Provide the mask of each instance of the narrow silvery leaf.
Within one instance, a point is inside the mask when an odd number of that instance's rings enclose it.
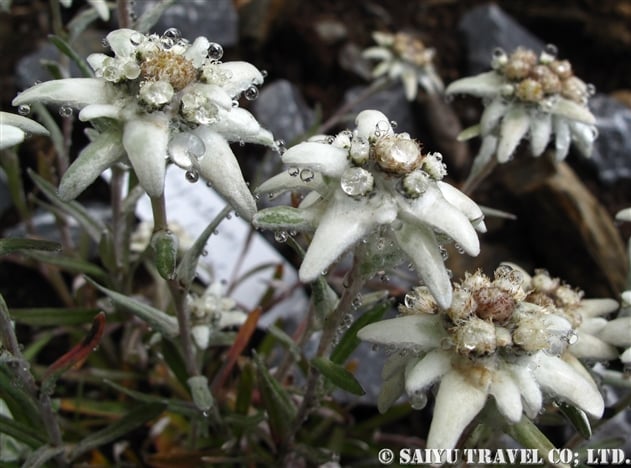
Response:
[[[503,163],[507,162],[513,154],[519,143],[529,129],[530,119],[525,109],[521,105],[510,109],[507,113],[502,121],[499,140],[497,150],[497,158],[498,162]]]
[[[440,346],[440,342],[445,336],[444,330],[441,331],[440,317],[432,315],[409,315],[372,323],[364,327],[358,331],[357,335],[361,340],[382,345],[391,345],[417,347],[428,350]]]
[[[590,157],[593,150],[593,145],[598,133],[597,129],[594,125],[590,125],[580,122],[570,122],[571,136],[576,147],[584,157]]]
[[[348,152],[340,148],[325,143],[311,142],[304,142],[290,148],[281,156],[284,163],[290,166],[295,165],[302,168],[309,168],[310,170],[320,172],[325,175],[340,177],[347,167],[347,158]]]
[[[198,409],[205,412],[211,409],[214,405],[214,401],[208,385],[207,377],[203,376],[193,376],[188,379],[187,383],[191,392],[193,401]]]
[[[259,70],[253,65],[247,62],[239,61],[231,61],[229,62],[224,62],[217,65],[222,72],[228,73],[230,77],[227,82],[222,84],[222,88],[233,98],[237,96],[251,86],[261,85],[264,80],[263,76]]]
[[[576,120],[584,123],[593,125],[596,123],[596,119],[587,107],[565,98],[560,98],[555,100],[550,111],[552,113],[571,120]]]
[[[480,135],[481,133],[481,129],[480,124],[475,124],[475,125],[468,127],[460,132],[457,136],[457,140],[460,141],[466,141],[472,138],[474,138]]]
[[[58,191],[59,195],[62,200],[71,200],[75,198],[94,182],[101,173],[111,166],[123,156],[124,150],[120,138],[120,133],[116,131],[111,131],[100,134],[90,143],[83,149],[77,158],[71,165],[65,173],[60,183]]]
[[[495,96],[500,88],[505,82],[504,78],[493,70],[473,77],[462,78],[450,84],[445,91],[446,94],[469,94],[480,97]]]
[[[163,194],[166,169],[167,147],[169,136],[169,122],[165,115],[154,115],[127,121],[124,126],[122,142],[132,166],[140,184],[150,197],[158,197]]]
[[[530,143],[533,156],[540,156],[545,149],[549,141],[552,130],[552,121],[550,113],[532,111],[530,114]]]
[[[276,230],[282,229],[285,230],[308,231],[314,230],[317,226],[317,220],[312,210],[295,208],[288,206],[278,206],[261,210],[254,215],[253,224],[258,227],[265,229]]]
[[[489,389],[489,394],[494,397],[499,411],[512,423],[518,422],[522,416],[522,404],[519,386],[513,379],[511,374],[503,370],[498,369],[493,376],[493,379]]]
[[[154,259],[156,267],[161,277],[167,280],[174,280],[177,259],[178,245],[178,239],[171,231],[159,231],[154,233],[151,239],[151,243],[154,253]]]
[[[230,141],[261,144],[273,147],[274,141],[272,134],[261,126],[251,113],[244,109],[240,108],[232,108],[228,111],[220,111],[216,122],[209,126],[215,131]]]
[[[49,103],[55,103],[80,108],[90,104],[106,104],[112,101],[112,89],[110,83],[94,78],[67,78],[67,79],[47,81],[36,85],[20,93],[11,103],[15,106],[36,102]]]
[[[483,136],[486,135],[495,129],[501,119],[506,113],[510,106],[508,102],[501,97],[495,97],[486,107],[481,117],[480,124],[480,131]]]
[[[46,128],[37,122],[22,116],[5,112],[0,112],[0,127],[8,126],[17,127],[25,132],[37,134],[48,135],[49,133]],[[1,139],[4,139],[6,135],[3,132],[0,136]],[[4,132],[5,128],[1,131]]]
[[[316,357],[312,359],[311,363],[315,368],[319,370],[321,374],[333,384],[341,389],[353,394],[361,396],[366,393],[352,373],[342,366],[324,358]]]
[[[556,151],[555,158],[557,162],[562,161],[567,155],[570,149],[571,137],[569,123],[565,119],[557,117],[553,119],[553,125],[555,136],[555,147]]]
[[[25,132],[19,128],[12,126],[1,125],[0,128],[0,149],[9,148],[16,145],[20,143],[24,140],[25,136]]]
[[[451,370],[451,357],[449,353],[439,349],[428,353],[416,364],[412,367],[408,369],[405,375],[405,386],[406,392],[410,395],[420,391],[425,391],[432,384],[443,376],[447,372]]]
[[[304,179],[298,176],[300,171],[298,168],[291,168],[263,182],[260,186],[255,189],[255,193],[268,193],[273,198],[286,191],[291,191],[303,189],[313,190],[324,193],[325,186],[323,178],[319,172],[314,172],[313,177]]]

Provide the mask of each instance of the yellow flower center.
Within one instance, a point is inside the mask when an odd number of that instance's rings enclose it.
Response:
[[[142,79],[150,81],[165,81],[171,84],[171,85],[176,92],[184,88],[189,84],[197,79],[198,74],[198,70],[194,67],[192,62],[181,55],[169,51],[159,50],[146,57],[140,65],[141,69]]]

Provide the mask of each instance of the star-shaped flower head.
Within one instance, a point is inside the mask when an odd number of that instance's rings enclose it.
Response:
[[[250,219],[256,209],[254,200],[244,180],[238,163],[229,145],[228,141],[249,142],[274,146],[272,135],[260,125],[249,112],[239,107],[237,99],[243,94],[248,98],[254,98],[263,79],[261,72],[248,62],[221,62],[222,47],[199,36],[192,44],[181,38],[177,30],[169,29],[162,35],[145,35],[131,29],[119,29],[108,34],[107,40],[114,57],[100,53],[89,55],[88,62],[95,72],[96,78],[72,78],[44,82],[26,90],[14,99],[14,105],[36,102],[55,103],[80,109],[79,120],[91,121],[100,132],[80,154],[61,180],[59,191],[61,198],[71,199],[77,196],[105,169],[119,161],[127,159],[135,171],[140,184],[152,198],[163,194],[166,165],[169,161],[187,171],[188,180],[195,180],[200,176],[211,183],[245,218]]]
[[[386,75],[391,79],[401,79],[408,100],[414,100],[417,95],[419,85],[429,94],[441,94],[444,88],[443,82],[435,70],[433,63],[435,52],[433,48],[427,48],[421,40],[413,35],[402,32],[394,34],[379,32],[373,32],[373,38],[378,45],[365,50],[362,55],[366,58],[381,61],[373,70],[373,77],[378,78]]]
[[[567,401],[594,417],[600,418],[604,410],[604,401],[593,379],[576,357],[566,351],[575,334],[570,322],[550,308],[525,301],[527,294],[522,287],[523,280],[519,271],[503,266],[497,269],[493,280],[479,272],[467,274],[461,283],[455,285],[453,302],[447,310],[439,308],[425,287],[416,288],[406,297],[405,304],[400,307],[401,316],[368,325],[358,332],[358,337],[365,341],[386,346],[391,352],[382,372],[383,384],[379,402],[380,410],[385,410],[405,391],[415,407],[423,407],[427,400],[427,393],[434,384],[439,385],[435,400],[433,417],[427,441],[427,448],[446,449],[454,448],[464,429],[482,409],[491,395],[499,411],[511,423],[519,422],[523,413],[533,419],[542,408],[544,397]]]
[[[49,134],[48,130],[38,123],[34,121],[22,116],[4,112],[0,112],[0,149],[3,149],[11,147],[22,142],[28,134],[38,134],[47,135]]]
[[[298,208],[282,206],[261,210],[254,218],[254,224],[266,229],[315,232],[299,271],[300,280],[307,282],[314,280],[346,251],[361,241],[373,246],[371,254],[377,259],[386,258],[388,252],[402,252],[409,257],[425,283],[441,306],[448,307],[451,301],[451,285],[441,252],[441,244],[453,240],[469,255],[479,254],[479,241],[474,227],[483,232],[485,228],[481,209],[462,192],[441,180],[446,172],[440,153],[423,154],[419,144],[406,133],[396,134],[386,116],[379,111],[367,110],[356,116],[356,130],[342,132],[334,137],[320,136],[291,148],[282,155],[282,160],[290,168],[262,184],[256,192],[275,194],[290,190],[310,190]]]
[[[225,296],[224,286],[219,282],[215,282],[204,291],[200,297],[189,296],[188,303],[192,324],[191,333],[196,345],[201,349],[206,349],[214,340],[219,338],[221,330],[232,327],[242,325],[245,321],[247,317],[246,313],[236,308],[236,304],[234,300]]]
[[[483,98],[484,109],[479,125],[466,130],[461,135],[462,139],[480,135],[483,139],[476,164],[486,163],[495,154],[498,162],[503,163],[510,159],[521,139],[526,137],[530,142],[530,150],[533,156],[540,156],[554,136],[554,141],[557,161],[563,160],[568,153],[571,141],[583,155],[590,156],[597,133],[594,117],[587,106],[588,97],[595,91],[574,74],[569,61],[556,59],[556,48],[549,46],[539,55],[528,49],[518,48],[508,56],[502,49],[496,49],[491,63],[493,70],[473,77],[464,78],[451,83],[446,90],[447,94],[469,94]]]

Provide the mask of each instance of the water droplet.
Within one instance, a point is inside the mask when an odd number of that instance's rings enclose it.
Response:
[[[391,120],[390,123],[391,128],[394,129],[398,126],[398,122],[394,120]]]
[[[287,171],[290,176],[295,177],[299,175],[300,171],[300,169],[296,167],[289,167]]]
[[[556,45],[552,44],[547,44],[544,49],[544,52],[554,58],[556,57],[558,53],[558,49]]]
[[[346,170],[343,174],[340,180],[340,185],[344,193],[352,197],[364,195],[372,190],[374,185],[374,178],[370,172],[360,167],[354,167]]]
[[[268,74],[268,71],[266,70],[260,70],[260,72],[263,78],[267,78]]]
[[[315,176],[315,174],[312,169],[307,168],[300,170],[300,179],[304,182],[309,182],[313,180]]]
[[[343,319],[343,325],[347,328],[351,326],[353,322],[354,318],[352,314],[349,313],[345,315]]]
[[[285,231],[276,231],[274,234],[274,238],[276,242],[283,243],[284,243],[287,241],[288,237],[288,233]]]
[[[163,41],[166,40],[172,42],[172,46],[174,44],[182,38],[182,35],[180,31],[176,28],[168,28],[163,34],[161,38]]]
[[[220,44],[213,42],[211,42],[208,47],[208,54],[209,58],[213,60],[217,60],[217,61],[221,59],[224,53],[223,48]]]
[[[145,40],[145,36],[143,34],[139,32],[134,32],[130,37],[130,41],[132,45],[136,46],[140,44]]]
[[[251,85],[244,91],[244,95],[246,99],[251,101],[257,99],[259,95],[259,90],[257,86],[255,85]]]
[[[193,170],[187,170],[185,174],[186,180],[191,183],[196,183],[199,179],[199,174],[197,171]]]
[[[406,294],[404,298],[404,303],[405,307],[409,308],[413,308],[415,305],[417,300],[417,296],[415,292],[411,291]]]
[[[201,253],[201,256],[206,257],[208,254],[208,250],[204,249],[203,249]]]
[[[183,132],[175,135],[168,144],[168,154],[173,162],[180,167],[185,168],[189,168],[193,165],[193,161],[202,159],[205,154],[206,148],[202,140],[195,134],[188,132]]]
[[[587,95],[591,97],[591,96],[595,95],[596,91],[596,88],[594,84],[590,83],[589,83],[586,85],[586,89]]]
[[[567,334],[566,339],[569,345],[572,345],[578,342],[579,338],[578,334],[577,334],[573,331],[571,331]]]
[[[28,104],[23,104],[19,106],[18,105],[17,111],[19,115],[25,116],[29,115],[31,111],[31,106]]]
[[[103,38],[101,41],[101,43],[102,47],[107,48],[109,48],[109,43],[107,39],[108,38]]]
[[[231,102],[233,108],[235,108],[239,107],[239,103],[238,100],[232,100],[232,104]]]
[[[362,298],[361,294],[359,294],[352,299],[351,306],[354,309],[352,310],[356,310],[360,308],[363,302],[363,298]]]
[[[420,410],[424,408],[427,404],[428,400],[426,393],[419,391],[415,391],[410,397],[410,404],[413,409]]]
[[[71,106],[67,105],[62,105],[59,109],[59,115],[62,117],[66,118],[71,117],[73,113],[73,109]]]

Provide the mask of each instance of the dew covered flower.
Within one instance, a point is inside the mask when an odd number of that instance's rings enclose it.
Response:
[[[166,166],[168,161],[187,171],[188,180],[195,180],[200,176],[211,183],[248,220],[256,210],[255,202],[244,180],[238,163],[228,143],[234,141],[274,145],[272,135],[260,125],[248,111],[239,107],[237,99],[243,94],[248,98],[255,98],[264,75],[248,62],[221,62],[222,47],[200,36],[191,43],[181,37],[178,30],[171,28],[162,35],[145,35],[130,29],[115,30],[107,35],[107,42],[115,56],[98,53],[90,55],[87,60],[95,73],[95,78],[71,78],[45,82],[27,89],[13,100],[14,105],[36,102],[55,103],[67,108],[79,108],[79,120],[92,122],[99,132],[62,177],[59,189],[60,197],[72,200],[97,178],[103,170],[120,161],[129,161],[143,189],[153,198],[163,194]]]
[[[188,296],[188,306],[191,316],[191,334],[196,345],[201,349],[206,349],[220,334],[221,330],[228,328],[242,325],[247,318],[247,314],[236,307],[236,302],[232,299],[226,296],[223,285],[219,282],[213,282],[204,292],[201,296]]]
[[[426,404],[428,392],[433,385],[438,385],[427,443],[427,448],[446,449],[455,447],[464,429],[484,407],[489,397],[493,398],[500,413],[511,423],[519,422],[523,414],[534,419],[542,407],[545,399],[562,400],[581,409],[593,417],[600,418],[604,410],[604,401],[593,379],[577,358],[567,350],[576,335],[571,322],[551,308],[526,301],[527,293],[523,288],[522,273],[507,266],[500,266],[491,279],[480,272],[465,275],[464,279],[454,286],[454,297],[450,307],[441,309],[425,286],[417,287],[407,295],[399,317],[371,324],[358,331],[358,337],[362,340],[385,346],[390,353],[382,372],[383,383],[378,407],[383,412],[405,391],[414,407],[421,408]]]
[[[407,33],[401,32],[394,34],[378,32],[373,32],[373,38],[378,46],[367,48],[362,54],[364,58],[381,61],[372,72],[374,78],[385,76],[393,80],[400,78],[403,84],[407,100],[411,101],[417,96],[419,84],[428,94],[441,94],[445,86],[433,66],[433,60],[435,53],[434,49],[426,47],[419,38]]]
[[[465,139],[480,135],[483,139],[476,161],[477,165],[486,164],[495,154],[498,162],[503,163],[510,159],[522,138],[527,138],[530,143],[530,150],[533,156],[541,156],[550,141],[554,141],[556,161],[562,161],[567,155],[572,142],[584,156],[590,156],[597,133],[595,119],[587,105],[588,98],[595,91],[573,73],[570,61],[557,59],[555,46],[548,46],[541,54],[519,47],[509,55],[501,49],[495,49],[491,64],[493,70],[473,77],[464,78],[451,83],[446,90],[447,94],[469,94],[483,99],[484,108],[479,125],[463,131],[460,138]]]
[[[367,110],[357,115],[355,131],[344,131],[333,137],[319,136],[290,148],[281,157],[290,168],[265,182],[257,189],[257,193],[268,193],[273,196],[289,190],[305,190],[309,192],[298,207],[277,206],[259,211],[253,221],[258,227],[280,231],[316,231],[298,273],[303,282],[313,281],[346,251],[359,242],[369,244],[369,250],[378,262],[392,254],[396,258],[402,252],[409,257],[425,283],[441,305],[447,307],[451,301],[451,285],[441,251],[441,244],[453,240],[469,255],[479,254],[479,241],[474,227],[483,232],[485,228],[481,209],[462,192],[441,180],[446,172],[440,153],[423,154],[419,144],[406,133],[395,133],[386,116],[379,111]]]
[[[4,112],[0,112],[0,149],[9,148],[22,142],[28,134],[38,134],[47,135],[49,134],[48,130],[38,123],[32,120],[22,116]]]

